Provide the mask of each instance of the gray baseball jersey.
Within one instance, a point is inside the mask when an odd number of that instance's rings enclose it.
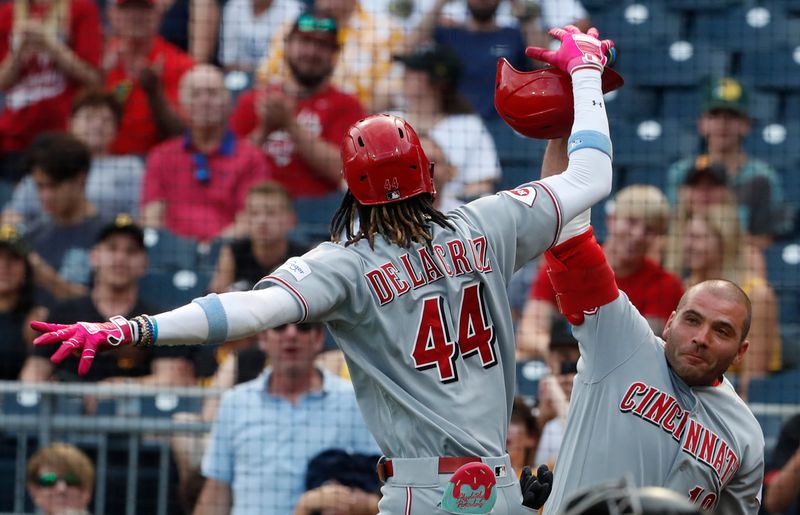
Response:
[[[623,292],[616,300],[586,315],[584,324],[573,328],[580,345],[581,357],[578,364],[565,435],[555,468],[555,479],[552,493],[545,506],[545,514],[558,514],[572,494],[589,486],[628,475],[637,486],[662,486],[686,495],[697,505],[726,515],[756,514],[759,507],[763,475],[764,443],[762,430],[746,404],[740,399],[727,378],[714,387],[688,387],[667,365],[663,341],[654,334],[646,321],[630,303]]]
[[[343,351],[362,412],[383,453],[388,457],[407,458],[442,456],[502,456],[505,452],[507,428],[515,389],[515,343],[506,286],[514,271],[552,245],[560,227],[560,210],[551,191],[542,184],[534,183],[477,200],[448,213],[455,231],[434,225],[432,246],[414,245],[406,250],[376,237],[374,252],[364,240],[348,247],[325,242],[306,254],[290,260],[256,286],[280,285],[292,293],[304,312],[303,320],[324,322]]]

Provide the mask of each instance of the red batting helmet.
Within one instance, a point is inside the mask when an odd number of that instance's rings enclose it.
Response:
[[[352,194],[362,205],[379,205],[402,200],[425,193],[436,194],[432,178],[432,167],[422,148],[418,137],[414,130],[405,120],[392,115],[378,114],[359,121],[348,130],[341,147],[341,155],[343,166],[342,174]]]
[[[571,78],[567,73],[553,67],[527,72],[519,72],[504,57],[498,61],[496,77],[495,108],[505,122],[519,133],[532,138],[543,139],[551,139],[569,136],[574,119],[574,110]],[[605,67],[602,77],[602,88],[604,93],[615,90],[623,85],[624,79],[613,69]]]

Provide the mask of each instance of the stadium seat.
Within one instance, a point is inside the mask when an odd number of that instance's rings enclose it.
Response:
[[[681,40],[674,40],[668,43],[643,45],[622,50],[616,68],[625,78],[628,86],[655,87],[659,88],[670,87],[692,87],[700,85],[708,76],[722,76],[728,74],[730,69],[729,54],[721,49]]]
[[[591,223],[596,239],[602,243],[605,239],[607,235],[607,223],[608,209],[610,206],[611,199],[619,188],[614,188],[611,195],[605,200],[594,206],[591,210]]]
[[[701,111],[701,88],[666,88],[663,93],[662,116],[673,118],[684,123],[694,123]],[[773,121],[778,118],[780,99],[778,94],[772,91],[761,91],[748,87],[749,93],[749,106],[750,116],[757,121]]]
[[[796,173],[796,168],[800,160],[800,146],[798,142],[800,138],[800,121],[794,120],[786,123],[772,122],[756,124],[744,144],[745,149],[754,156],[764,160],[774,167]]]
[[[176,266],[182,268],[190,268],[194,266],[196,261],[197,247],[197,243],[191,239],[179,236],[167,229],[156,229],[148,228],[144,230],[145,236],[145,245],[147,248],[149,263],[151,268],[165,268],[169,266]]]
[[[667,166],[663,167],[638,167],[634,166],[618,167],[615,171],[618,178],[618,183],[620,188],[626,187],[636,184],[643,184],[655,186],[665,192],[667,184],[667,176],[666,172]]]
[[[15,186],[13,182],[6,180],[0,180],[0,206],[6,207],[4,206],[11,200]]]
[[[234,103],[241,94],[251,89],[255,83],[253,73],[238,71],[230,71],[225,74],[224,80],[226,88],[231,93],[231,98]]]
[[[795,168],[783,169],[779,169],[780,176],[783,188],[783,195],[784,201],[792,204],[796,208],[800,209],[800,176],[796,167]]]
[[[582,0],[581,3],[585,9],[589,12],[591,18],[594,18],[598,12],[601,12],[606,9],[616,5],[618,3],[614,0]]]
[[[150,267],[147,273],[140,281],[140,297],[149,307],[161,310],[170,310],[190,302],[195,298],[205,295],[212,275],[207,271],[199,270],[193,266],[188,268],[181,268],[172,266],[158,268]]]
[[[697,120],[701,107],[701,94],[698,88],[694,87],[683,87],[679,88],[665,88],[663,95],[662,110],[663,116],[674,119],[688,127]]]
[[[4,393],[0,399],[0,413],[7,415],[25,415],[38,414],[45,408],[42,396],[38,393],[34,391],[23,391],[17,392]],[[49,407],[53,414],[70,415],[78,415],[82,413],[83,409],[82,397],[75,397],[59,396],[54,405]]]
[[[526,165],[532,163],[540,164],[546,145],[546,141],[528,138],[516,132],[501,119],[499,118],[485,122],[487,129],[490,133],[494,141],[499,161],[504,170],[507,165]]]
[[[540,379],[549,373],[547,366],[542,360],[531,360],[529,361],[519,362],[516,364],[517,394],[529,401],[534,400],[538,398],[538,386]]]
[[[773,6],[777,6],[785,10],[791,14],[796,15],[800,15],[800,3],[796,0],[762,0],[760,3],[764,5]]]
[[[205,294],[213,269],[198,268],[198,244],[192,239],[181,237],[166,229],[145,229],[145,240],[149,261],[149,266],[146,274],[140,282],[140,294],[142,299],[150,308],[173,309]]]
[[[800,120],[800,91],[793,91],[787,93],[784,98],[783,120],[787,121],[794,120]]]
[[[790,19],[785,9],[778,6],[757,5],[753,6],[740,7],[722,12],[701,12],[696,15],[691,36],[693,41],[721,47],[729,51],[739,51],[755,49],[771,49],[781,46],[794,46],[800,43],[800,21]]]
[[[593,14],[592,19],[593,24],[601,30],[601,37],[613,39],[620,49],[620,57],[627,55],[628,50],[640,45],[649,45],[677,40],[682,37],[682,18],[677,13],[666,10],[660,2],[648,0],[629,3],[618,2],[614,7]]]
[[[765,444],[765,453],[768,457],[776,445],[780,432],[780,431],[788,417],[779,413],[761,413],[756,410],[754,414],[756,419],[761,427],[764,436]]]
[[[227,240],[221,238],[217,238],[212,241],[205,243],[199,243],[196,248],[196,264],[197,268],[207,274],[212,275],[216,267],[220,251]]]
[[[153,396],[143,397],[140,404],[140,416],[145,417],[162,418],[160,417],[170,418],[174,414],[180,412],[191,412],[195,413],[199,412],[202,408],[203,399],[198,397],[182,397],[172,394],[168,391]]]
[[[784,292],[797,294],[794,302],[786,306],[786,313],[781,313],[781,322],[787,322],[794,321],[800,324],[800,238],[792,241],[773,243],[764,252],[768,281],[779,296]],[[787,300],[792,300],[790,296]]]
[[[775,292],[779,305],[779,318],[783,351],[783,364],[785,368],[800,367],[800,239],[786,242],[773,243],[764,253],[766,263],[768,280]]]
[[[666,119],[650,119],[615,124],[611,128],[612,139],[614,146],[614,161],[616,166],[633,168],[639,170],[645,169],[663,173],[671,163],[685,156],[695,154],[699,143],[694,125],[685,126],[674,120]]]
[[[722,12],[727,9],[734,8],[744,4],[744,0],[662,0],[662,2],[667,9],[679,11],[692,12],[700,12],[709,11]]]
[[[783,423],[796,412],[792,407],[800,403],[800,370],[790,370],[751,380],[748,389],[748,395],[747,399],[764,433],[766,449],[773,449]]]
[[[310,246],[321,241],[328,241],[330,237],[329,227],[333,215],[341,204],[343,193],[335,192],[325,196],[317,197],[296,198],[294,204],[298,223],[290,237],[293,240]]]
[[[800,404],[800,370],[790,370],[770,375],[764,378],[751,379],[748,390],[748,402],[753,403],[780,404]]]
[[[762,88],[800,91],[800,47],[789,47],[774,48],[767,50],[755,50],[742,53],[740,72],[741,76],[749,77],[757,87]]]
[[[605,95],[605,99],[609,118],[612,120],[612,125],[614,119],[638,119],[654,117],[658,115],[659,106],[657,90],[650,88],[638,88],[633,85],[627,85],[619,89]]]

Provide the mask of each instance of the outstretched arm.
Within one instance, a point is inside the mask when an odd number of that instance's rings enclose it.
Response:
[[[244,338],[265,329],[297,321],[302,317],[302,310],[293,296],[282,288],[274,287],[261,290],[207,295],[177,309],[153,316],[138,316],[129,321],[120,316],[113,317],[107,323],[93,323],[79,322],[71,325],[53,324],[35,321],[30,326],[45,333],[34,340],[34,345],[61,344],[51,358],[52,363],[59,363],[74,351],[82,353],[78,373],[84,376],[89,370],[97,352],[122,345],[146,346],[155,345],[185,345],[212,344]]]

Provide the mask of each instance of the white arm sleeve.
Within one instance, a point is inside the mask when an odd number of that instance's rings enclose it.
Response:
[[[278,286],[264,289],[220,294],[218,297],[222,305],[227,323],[227,340],[233,340],[243,338],[269,328],[298,321],[301,317],[300,307],[290,293]],[[157,327],[157,345],[195,345],[205,343],[209,333],[208,320],[203,309],[197,303],[191,303],[176,309],[153,316]]]
[[[570,153],[568,169],[561,174],[543,178],[541,182],[546,183],[557,196],[561,204],[563,220],[567,222],[562,230],[559,242],[564,241],[588,228],[590,207],[604,198],[610,193],[612,185],[612,173],[611,158],[602,151],[591,148],[583,148]],[[575,118],[572,129],[573,134],[579,131],[595,131],[609,138],[609,129],[601,87],[601,75],[597,70],[584,69],[575,72],[572,77],[574,98]],[[575,218],[575,223],[568,223]]]

